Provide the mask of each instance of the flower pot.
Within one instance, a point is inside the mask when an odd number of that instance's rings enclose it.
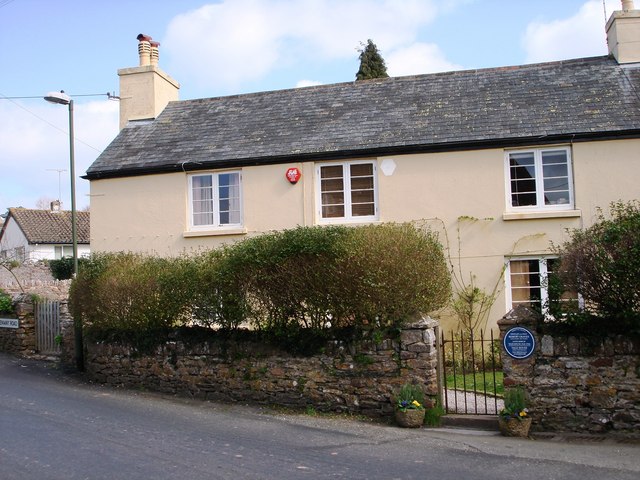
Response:
[[[512,437],[528,437],[530,426],[531,428],[532,419],[530,418],[516,419],[518,418],[510,418],[506,420],[500,416],[499,421],[499,429],[502,435]]]
[[[425,409],[419,408],[419,409],[395,410],[395,419],[397,424],[402,427],[409,428],[417,428],[421,427],[424,422],[425,413]]]

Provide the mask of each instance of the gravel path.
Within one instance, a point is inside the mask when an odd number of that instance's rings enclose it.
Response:
[[[454,413],[481,414],[497,414],[503,407],[505,402],[500,398],[496,399],[492,396],[486,396],[481,393],[470,392],[466,392],[462,390],[447,390],[447,413]]]

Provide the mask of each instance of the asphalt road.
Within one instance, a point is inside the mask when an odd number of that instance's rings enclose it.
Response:
[[[46,363],[21,360],[0,353],[0,480],[95,479],[334,479],[505,479],[620,480],[640,478],[640,445],[579,443],[509,439],[491,434],[440,429],[404,429],[345,418],[284,414],[251,406],[215,404],[142,392],[120,390],[86,383],[79,377],[65,375]]]

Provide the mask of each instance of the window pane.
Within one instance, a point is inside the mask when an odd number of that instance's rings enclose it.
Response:
[[[352,216],[370,216],[375,214],[374,203],[368,204],[352,204]]]
[[[351,185],[352,189],[357,190],[361,190],[365,189],[369,190],[373,190],[374,186],[373,177],[351,177]]]
[[[567,151],[543,151],[542,158],[544,182],[544,191],[545,205],[562,205],[570,203],[569,179],[567,157]]]
[[[547,150],[542,152],[542,161],[543,165],[562,164],[567,164],[567,152],[564,150]]]
[[[351,198],[352,204],[367,203],[374,204],[374,192],[371,190],[363,190],[359,191],[352,191]]]
[[[322,218],[337,218],[344,217],[344,205],[332,205],[330,206],[322,206]]]
[[[513,207],[524,206],[531,206],[536,205],[537,201],[536,194],[535,165],[534,152],[524,152],[522,153],[513,153],[509,155],[510,167],[511,201]]]
[[[344,196],[343,192],[332,192],[328,193],[322,193],[322,205],[344,205]]]
[[[199,175],[191,177],[192,187],[192,200],[193,226],[214,225],[214,219],[213,212],[214,208],[213,199],[213,175]]]
[[[540,283],[539,260],[520,260],[510,262],[510,278],[511,288],[512,308],[520,304],[540,309],[541,290]]]
[[[354,164],[350,165],[350,171],[351,177],[372,176],[373,174],[373,164],[369,163],[363,164]]]
[[[367,163],[365,164],[354,164],[350,165],[351,185],[351,215],[355,217],[364,216],[371,216],[375,214],[374,193],[373,164]]]
[[[240,179],[239,173],[225,173],[218,175],[218,192],[219,198],[218,202],[219,214],[219,225],[240,224],[240,189],[239,185]]]
[[[321,178],[325,179],[326,178],[343,178],[343,169],[342,165],[333,165],[331,166],[322,166],[320,170],[321,174]]]
[[[330,191],[343,191],[344,187],[343,186],[343,178],[335,179],[322,180],[321,184],[321,188],[323,192]]]
[[[343,165],[332,165],[330,166],[324,166],[320,168],[321,184],[321,214],[323,218],[339,218],[345,216],[345,209],[344,205],[345,201],[344,188]]]

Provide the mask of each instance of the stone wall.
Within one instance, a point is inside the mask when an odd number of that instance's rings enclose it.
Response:
[[[1,314],[2,318],[18,318],[18,328],[0,328],[0,351],[11,353],[18,356],[27,357],[35,354],[36,341],[35,336],[35,324],[33,312],[33,303],[30,297],[25,294],[14,297],[14,305],[15,315],[9,315]]]
[[[530,398],[530,413],[533,419],[533,430],[607,434],[640,438],[640,338],[623,336],[597,337],[560,336],[537,333],[536,328],[541,319],[534,312],[522,307],[508,313],[499,323],[502,339],[507,331],[514,326],[523,326],[533,333],[536,343],[534,354],[526,359],[513,359],[503,351],[504,379],[505,386],[524,385]]]
[[[0,328],[0,351],[13,354],[19,357],[50,360],[55,358],[51,354],[43,355],[36,349],[36,321],[34,313],[34,302],[36,298],[32,294],[22,293],[13,296],[15,315],[0,315],[0,317],[17,317],[19,328]],[[60,302],[60,318],[62,342],[60,355],[56,359],[66,368],[75,368],[75,355],[73,321],[68,309],[68,301],[64,299],[57,299],[55,294],[46,297]]]
[[[408,326],[401,333],[399,340],[385,340],[378,344],[368,341],[356,346],[334,342],[327,345],[323,353],[310,357],[297,357],[253,343],[225,345],[207,343],[188,347],[180,342],[170,342],[157,348],[154,354],[141,356],[129,348],[118,345],[90,344],[86,345],[85,366],[87,376],[97,382],[152,390],[204,399],[278,405],[297,408],[310,406],[321,411],[351,412],[371,416],[383,416],[392,413],[391,397],[404,382],[415,382],[422,385],[428,396],[437,396],[436,368],[437,356],[434,328],[438,323],[424,317]]]
[[[5,268],[0,268],[0,288],[11,294],[16,295],[22,293],[29,293],[52,299],[66,299],[68,295],[70,280],[62,281],[58,281],[54,279],[46,262],[41,261],[34,263],[26,263],[15,268],[9,271]]]

